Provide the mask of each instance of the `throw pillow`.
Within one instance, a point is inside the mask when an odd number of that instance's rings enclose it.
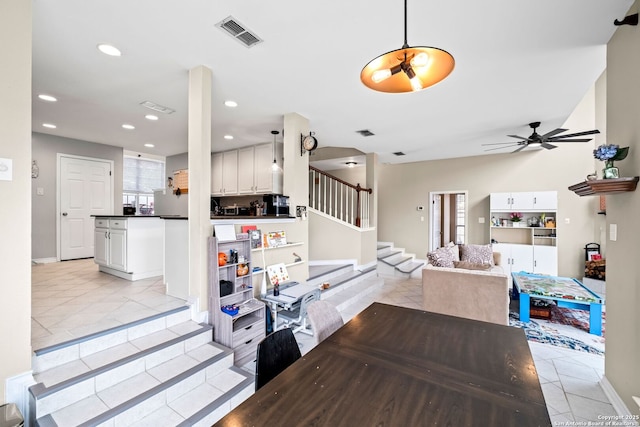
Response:
[[[491,245],[487,244],[488,245],[460,245],[460,261],[466,261],[478,264],[486,264],[493,265],[493,253]]]
[[[450,242],[445,246],[452,252],[453,256],[453,260],[456,261],[460,261],[460,257],[459,246],[452,242]]]
[[[466,261],[454,261],[454,264],[455,268],[459,268],[471,270],[487,270],[491,268],[491,264],[479,264]]]
[[[445,247],[442,247],[426,254],[430,264],[437,267],[446,267],[450,268],[454,267],[454,259],[453,254],[449,248]]]

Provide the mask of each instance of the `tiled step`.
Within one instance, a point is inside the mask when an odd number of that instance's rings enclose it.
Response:
[[[410,275],[417,270],[425,266],[426,263],[422,261],[415,261],[415,260],[410,262],[402,264],[402,265],[395,267],[397,271]]]
[[[345,291],[366,279],[377,276],[377,272],[375,266],[362,271],[352,270],[327,280],[323,282],[329,283],[329,288],[322,290],[321,299],[327,299],[335,295]]]
[[[389,260],[402,255],[404,251],[402,250],[397,249],[393,249],[386,252],[381,255],[378,255],[377,259],[380,261]]]
[[[212,329],[210,325],[196,323],[190,320],[189,309],[185,307],[105,331],[37,351],[33,363],[37,384],[29,388],[37,426],[46,427],[60,426],[171,425],[211,425],[253,393],[255,387],[253,374],[234,367],[233,351],[212,341]]]
[[[347,307],[357,302],[368,294],[377,290],[384,285],[384,280],[374,274],[373,274],[368,277],[369,280],[357,282],[351,286],[347,287],[342,291],[334,294],[326,298],[322,298],[336,307],[340,311],[344,310]]]
[[[354,271],[353,264],[329,264],[327,265],[309,265],[309,278],[306,282],[312,285],[319,285],[325,282],[335,282],[335,278]]]
[[[408,256],[407,256],[403,253],[399,253],[393,256],[384,258],[379,260],[381,262],[393,267],[397,267],[412,260],[412,257]]]

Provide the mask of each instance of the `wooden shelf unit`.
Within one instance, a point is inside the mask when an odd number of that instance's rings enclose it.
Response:
[[[573,191],[580,196],[586,196],[606,194],[615,194],[625,192],[630,192],[635,191],[638,182],[640,178],[638,176],[634,177],[612,179],[592,180],[588,180],[568,187],[569,190]]]
[[[208,242],[209,256],[209,316],[214,327],[214,341],[234,350],[234,364],[241,366],[255,358],[257,345],[265,336],[265,304],[253,297],[253,281],[250,240],[219,241],[216,237],[210,237]],[[222,266],[218,266],[218,253],[222,252],[228,255],[231,250],[237,251],[239,257],[244,257],[244,263],[228,263]],[[229,295],[221,296],[220,291],[220,280],[227,280],[233,283],[232,291]],[[236,305],[241,309],[237,314],[231,315],[224,312],[220,308],[227,305]],[[246,264],[249,270],[247,274],[238,275],[238,268],[239,264]]]

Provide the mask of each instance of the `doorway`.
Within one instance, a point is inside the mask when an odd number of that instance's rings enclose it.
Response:
[[[453,242],[457,244],[464,244],[467,240],[467,211],[468,191],[441,191],[439,192],[430,192],[430,227],[429,250],[432,251],[440,247],[444,246],[449,242]]]
[[[57,220],[56,224],[57,232],[57,258],[61,261],[65,260],[94,257],[94,219],[91,215],[113,215],[113,161],[69,155],[58,153],[57,158],[57,204],[56,208]]]

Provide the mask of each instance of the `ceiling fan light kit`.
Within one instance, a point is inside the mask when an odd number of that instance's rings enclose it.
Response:
[[[435,47],[419,46],[409,46],[407,42],[407,1],[404,0],[404,43],[402,47],[378,56],[365,65],[361,72],[360,77],[363,84],[369,88],[377,91],[391,93],[401,93],[419,91],[434,85],[447,77],[453,70],[455,63],[453,56],[446,51]]]
[[[484,146],[495,145],[503,145],[503,146],[484,150],[489,151],[512,147],[518,147],[512,153],[518,152],[530,146],[540,146],[546,149],[554,149],[558,147],[554,144],[568,142],[587,142],[592,140],[592,138],[574,138],[577,137],[591,135],[600,133],[598,129],[570,134],[559,135],[562,133],[568,131],[568,129],[559,128],[539,136],[536,130],[540,125],[540,122],[533,122],[528,125],[533,129],[532,134],[527,138],[517,135],[507,135],[507,136],[521,140],[517,141],[502,143],[481,144]]]

